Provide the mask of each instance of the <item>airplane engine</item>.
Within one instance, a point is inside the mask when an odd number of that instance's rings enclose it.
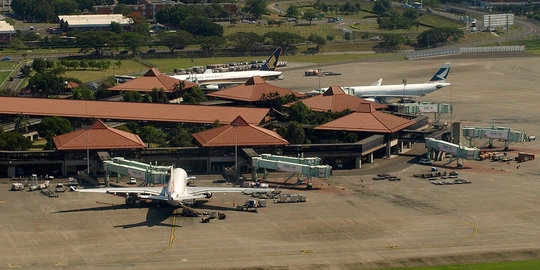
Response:
[[[373,102],[378,102],[379,104],[379,100],[374,98],[364,98],[365,100]]]
[[[220,89],[218,85],[207,85],[206,84],[205,89],[212,90],[218,90]]]
[[[211,198],[213,194],[211,193],[206,193],[204,194],[207,199],[210,199]]]

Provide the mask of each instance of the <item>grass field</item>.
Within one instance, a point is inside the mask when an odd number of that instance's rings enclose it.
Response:
[[[224,27],[224,36],[228,36],[237,32],[253,32],[258,34],[263,35],[268,32],[274,31],[281,32],[287,32],[297,34],[306,38],[312,34],[316,34],[325,37],[329,34],[334,36],[338,39],[341,39],[341,30],[336,28],[337,26],[334,24],[329,24],[325,23],[323,24],[301,25],[296,25],[293,23],[284,23],[280,26],[274,25],[262,25],[248,24],[228,25]]]
[[[368,32],[372,34],[376,34],[380,33],[382,34],[386,33],[405,34],[418,34],[430,28],[423,26],[416,27],[412,27],[409,29],[402,29],[392,30],[380,29],[376,21],[369,21],[367,22],[363,22],[351,24],[349,27],[350,29],[361,32]]]
[[[17,62],[11,61],[0,61],[0,70],[11,70],[16,66]]]
[[[8,78],[11,72],[12,71],[1,71],[0,74],[0,85],[3,85],[4,83]]]
[[[148,67],[136,61],[132,60],[121,60],[122,65],[119,67],[113,64],[108,70],[70,70],[65,72],[64,77],[71,77],[80,79],[83,82],[88,82],[100,79],[117,74],[135,74],[144,71],[148,70]]]
[[[425,14],[417,18],[419,22],[432,27],[455,27],[459,28],[465,26],[465,23],[463,23],[445,18],[440,16],[438,16],[431,14]]]
[[[474,264],[452,265],[444,266],[421,267],[407,268],[390,268],[384,270],[512,270],[535,269],[540,269],[540,260],[534,260],[530,261],[504,262]]]
[[[536,50],[540,50],[540,37],[537,36],[533,37],[533,38],[525,40],[508,41],[501,43],[504,45],[525,45],[526,49],[529,50],[533,51]]]
[[[236,57],[194,58],[192,63],[190,58],[162,59],[145,59],[149,62],[158,67],[161,72],[171,72],[176,68],[187,68],[193,66],[205,66],[209,64],[236,62],[241,62],[255,60],[261,60],[266,57],[256,56],[258,57]],[[335,55],[305,55],[281,56],[280,60],[283,61],[297,62],[322,63],[338,62],[348,60],[369,58],[384,55],[392,55],[387,53],[385,54],[357,54]]]
[[[381,56],[385,56],[392,55],[392,53],[388,53],[382,54],[377,53],[373,54],[352,54],[330,55],[304,55],[284,56],[282,57],[284,61],[299,62],[318,63],[316,62],[325,63],[339,62],[343,61],[361,59],[371,58]]]
[[[60,48],[58,49],[36,49],[20,50],[8,49],[4,49],[0,51],[0,55],[3,56],[21,55],[25,54],[29,56],[39,54],[48,54],[63,53],[67,53],[78,54],[78,53],[80,49],[78,48]]]

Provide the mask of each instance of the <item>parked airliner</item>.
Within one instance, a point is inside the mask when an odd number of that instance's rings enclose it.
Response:
[[[381,85],[382,81],[382,78],[370,86],[358,86],[342,87],[343,90],[350,95],[352,95],[363,98],[370,101],[376,101],[380,102],[392,98],[405,98],[420,97],[444,87],[452,85],[451,83],[447,83],[446,80],[450,71],[451,63],[445,63],[435,74],[430,80],[425,83],[417,84],[407,84],[407,83],[396,85]],[[327,89],[320,89],[324,91]]]
[[[250,78],[254,76],[259,76],[266,80],[275,79],[281,76],[282,72],[276,70],[282,50],[281,48],[277,48],[259,70],[229,72],[215,72],[211,69],[206,70],[204,73],[200,74],[172,75],[171,77],[182,80],[185,80],[197,83],[202,86],[208,89],[218,89],[219,86],[236,84],[245,82]]]
[[[110,188],[99,188],[77,189],[78,192],[91,192],[98,193],[121,194],[126,194],[126,204],[130,205],[135,204],[137,200],[142,199],[159,201],[163,201],[173,206],[182,206],[188,202],[190,203],[197,199],[211,198],[213,193],[217,192],[222,193],[228,192],[263,193],[271,192],[275,189],[263,188],[241,188],[219,187],[190,187],[186,185],[189,178],[185,170],[181,168],[177,168],[175,169],[171,169],[171,177],[166,187],[132,187]]]

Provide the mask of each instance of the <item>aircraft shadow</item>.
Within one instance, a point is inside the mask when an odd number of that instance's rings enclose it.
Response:
[[[171,227],[173,224],[168,224],[162,223],[173,215],[174,207],[163,206],[161,207],[149,207],[146,216],[146,220],[138,223],[119,225],[113,226],[116,228],[121,228],[126,229],[145,226],[150,227],[156,226],[160,226]],[[176,227],[183,227],[178,225],[173,225]]]
[[[93,211],[104,211],[124,209],[133,208],[142,208],[147,207],[148,209],[146,217],[146,220],[138,223],[130,224],[119,225],[113,226],[116,228],[120,227],[125,229],[144,226],[150,227],[157,226],[163,226],[170,227],[171,224],[162,223],[166,220],[171,216],[175,208],[167,205],[159,207],[151,206],[143,206],[129,207],[123,204],[117,205],[110,205],[97,207],[93,207],[81,209],[64,210],[60,211],[53,212],[53,214],[64,213],[84,212]],[[175,225],[175,227],[182,227],[178,225]]]

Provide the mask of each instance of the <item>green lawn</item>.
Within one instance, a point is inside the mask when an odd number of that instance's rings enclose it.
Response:
[[[171,72],[176,68],[187,68],[193,66],[205,66],[209,64],[236,62],[240,62],[265,59],[265,57],[257,56],[255,57],[234,57],[194,58],[192,63],[191,58],[160,59],[145,59],[149,62],[158,67],[161,72]],[[384,55],[391,55],[389,54],[348,54],[346,55],[307,55],[281,56],[279,61],[302,62],[306,62],[315,63],[319,62],[324,63],[336,62],[348,60],[368,58]]]
[[[360,59],[371,58],[380,56],[393,55],[390,53],[381,54],[375,53],[377,54],[353,54],[331,55],[304,55],[284,56],[282,57],[284,61],[297,62],[301,62],[318,63],[316,62],[325,63],[339,62],[343,61]]]
[[[361,32],[367,32],[373,34],[395,33],[396,34],[418,34],[429,29],[431,29],[430,28],[423,26],[416,27],[412,27],[409,29],[400,29],[394,30],[380,29],[376,21],[371,21],[367,22],[363,22],[351,24],[349,27],[350,29]]]
[[[473,264],[454,265],[442,266],[418,267],[408,268],[389,268],[384,270],[512,270],[535,269],[540,269],[540,260],[532,260],[530,261],[504,262]]]
[[[132,60],[121,60],[122,66],[118,67],[114,64],[107,70],[93,70],[89,69],[83,70],[69,70],[65,72],[64,77],[71,77],[80,79],[83,82],[88,82],[100,79],[118,74],[134,74],[139,72],[148,70],[148,67],[136,61]]]
[[[0,74],[0,85],[3,85],[4,83],[8,78],[11,72],[12,71],[1,71]]]
[[[11,70],[16,66],[17,62],[13,61],[0,61],[0,70]]]
[[[7,49],[7,48],[0,51],[0,55],[3,56],[21,55],[24,54],[31,56],[31,55],[42,54],[66,53],[78,54],[76,53],[78,53],[80,49],[78,48],[70,48],[48,49],[33,49],[21,50]]]
[[[267,25],[246,24],[230,25],[226,25],[224,28],[224,36],[228,36],[237,32],[253,32],[258,34],[263,35],[268,32],[274,31],[281,32],[287,32],[297,34],[306,38],[312,34],[316,34],[325,37],[330,34],[336,37],[336,39],[341,39],[341,30],[336,28],[338,27],[334,24],[330,24],[326,23],[322,24],[302,25],[296,25],[293,23],[284,23],[280,26],[274,25],[271,26]]]
[[[432,27],[455,27],[460,28],[465,26],[467,25],[463,22],[462,22],[451,20],[447,18],[431,14],[424,14],[418,18],[418,21],[423,24],[428,25]]]

